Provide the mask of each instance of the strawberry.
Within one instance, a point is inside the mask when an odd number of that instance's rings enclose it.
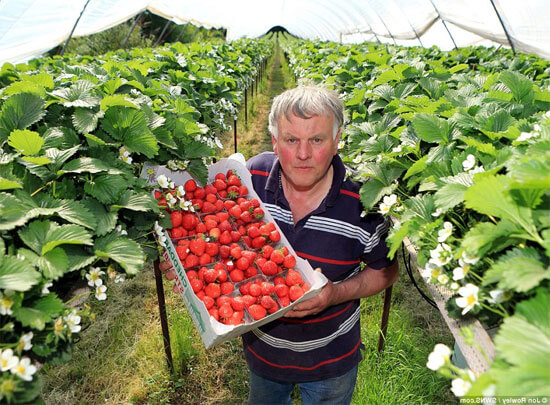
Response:
[[[189,231],[195,228],[198,222],[198,219],[196,215],[189,213],[187,213],[182,216],[182,220],[181,224],[183,228]]]
[[[223,283],[227,281],[228,277],[226,272],[222,263],[218,262],[214,267],[217,273],[217,278],[220,283]]]
[[[202,281],[197,278],[193,278],[195,279],[190,280],[190,284],[192,288],[192,290],[196,293],[200,291],[204,288],[204,285]]]
[[[268,295],[265,295],[261,297],[260,303],[265,309],[269,309],[277,306],[277,304],[273,299],[272,297]]]
[[[262,252],[261,253],[264,258],[269,259],[274,250],[273,246],[267,245],[262,248]]]
[[[271,283],[267,281],[265,281],[261,283],[261,287],[262,295],[269,295],[273,293],[274,291],[275,286]]]
[[[239,292],[240,292],[242,296],[250,294],[249,293],[249,288],[252,283],[250,281],[243,284],[239,287]]]
[[[206,195],[206,190],[205,192],[204,188],[198,187],[194,190],[193,194],[195,198],[195,199],[202,200],[204,199]]]
[[[208,201],[206,201],[202,204],[201,211],[201,212],[206,213],[215,212],[216,210],[216,206],[212,203]]]
[[[280,284],[282,284],[286,285],[286,281],[282,276],[278,276],[273,279],[273,284],[276,286]]]
[[[291,269],[289,269],[286,276],[286,283],[289,287],[295,285],[296,285],[300,286],[304,284],[304,282],[299,272],[295,270]]]
[[[257,297],[254,297],[249,294],[245,294],[247,295],[243,295],[243,300],[245,303],[245,307],[248,308],[252,305],[257,303]]]
[[[252,214],[254,219],[258,220],[259,219],[263,218],[265,214],[264,210],[260,207],[256,207],[258,208],[254,208]]]
[[[171,237],[175,239],[183,237],[183,236],[186,236],[187,232],[180,226],[177,227],[172,229],[171,232]],[[185,235],[184,234],[185,231]]]
[[[278,230],[275,230],[270,232],[269,237],[270,241],[275,242],[275,243],[280,241],[281,237],[281,236]]]
[[[216,321],[219,321],[219,315],[218,308],[214,307],[213,307],[208,310],[209,315],[213,317]]]
[[[195,267],[199,265],[199,259],[196,255],[192,254],[187,254],[189,255],[185,258],[184,265],[185,268],[190,268]]]
[[[275,294],[279,297],[283,297],[287,295],[288,295],[289,289],[287,285],[283,284],[277,284],[276,286],[275,284],[274,290]]]
[[[205,290],[205,294],[210,297],[214,299],[220,296],[221,294],[221,289],[219,284],[215,283],[210,283],[206,285]]]
[[[293,268],[296,264],[296,259],[293,255],[289,254],[290,255],[285,256],[283,262],[283,266],[287,268]]]
[[[219,250],[219,254],[221,259],[225,259],[229,258],[230,254],[230,247],[226,244],[222,245],[220,245]]]
[[[258,274],[258,270],[254,267],[253,266],[249,266],[245,271],[245,276],[246,278],[250,278],[255,276]]]
[[[199,265],[204,265],[208,264],[212,262],[212,257],[206,253],[203,253],[199,258]]]
[[[229,325],[238,325],[244,323],[243,319],[244,317],[244,311],[234,311],[233,315],[228,319],[226,320],[226,324]]]
[[[218,241],[221,234],[221,230],[217,227],[216,228],[212,228],[208,233],[210,240],[215,241],[213,242]]]
[[[225,282],[220,285],[221,287],[221,292],[223,295],[227,295],[231,294],[234,290],[234,288],[233,283],[229,282]]]
[[[212,257],[218,254],[219,251],[218,244],[213,242],[207,242],[206,244],[205,251],[208,255]]]
[[[252,304],[248,309],[248,310],[250,314],[255,320],[259,320],[265,317],[267,313],[266,309],[262,306],[257,304]]]
[[[232,239],[230,231],[226,231],[228,230],[222,232],[218,240],[222,245],[228,245],[232,243]]]
[[[216,299],[216,305],[219,307],[223,306],[225,304],[231,304],[232,298],[228,296],[224,295],[222,295]]]
[[[207,194],[205,198],[205,200],[213,204],[215,204],[215,203],[217,200],[216,194]]]
[[[193,192],[197,189],[197,185],[195,181],[196,180],[191,179],[187,181],[186,182],[184,185],[184,190],[187,192]]]
[[[199,256],[203,255],[205,251],[206,246],[206,242],[201,238],[197,238],[192,240],[191,241],[189,247],[190,251],[196,255]]]
[[[254,297],[259,297],[261,294],[261,286],[257,284],[254,283],[249,286],[249,294]]]
[[[220,180],[224,181],[225,183],[226,179],[226,175],[220,172],[215,175],[215,180],[219,179]]]
[[[304,293],[303,288],[297,285],[293,285],[289,288],[289,292],[288,295],[291,301],[295,301],[301,297]]]
[[[223,204],[225,209],[229,211],[232,207],[236,206],[236,202],[235,201],[230,199],[231,200],[225,200]],[[229,188],[228,191],[230,194]],[[231,198],[231,196],[228,197]]]
[[[241,208],[237,205],[231,207],[228,212],[229,212],[229,215],[234,219],[240,218],[242,212]]]
[[[231,248],[230,254],[232,258],[236,260],[240,258],[242,255],[242,248],[238,245],[234,244],[236,245],[232,245]]]
[[[244,280],[244,273],[242,270],[238,269],[234,269],[229,273],[229,277],[231,280],[232,281],[236,283]]]
[[[161,192],[157,190],[155,190],[154,193],[154,197],[157,201],[158,200],[162,197],[162,192]]]
[[[205,295],[205,296],[202,300],[207,310],[208,310],[213,307],[215,302],[213,298],[207,295]]]
[[[217,199],[214,205],[215,205],[216,211],[220,211],[224,209],[223,201],[219,199]]]
[[[252,217],[251,213],[247,210],[247,211],[242,212],[239,218],[239,220],[240,218],[243,222],[248,223],[252,221]]]
[[[239,186],[235,186],[231,185],[227,188],[227,197],[231,199],[234,199],[238,197],[239,193]]]
[[[189,251],[188,247],[184,246],[177,246],[176,249],[176,253],[181,261],[185,260],[189,252]]]
[[[241,185],[239,188],[239,195],[244,196],[248,195],[248,189],[245,185]]]
[[[216,281],[218,273],[216,269],[212,268],[206,268],[206,269],[204,272],[204,281],[207,283],[213,283]]]
[[[255,249],[259,249],[263,247],[266,243],[266,238],[262,236],[259,236],[252,239],[251,243],[251,247]]]
[[[213,182],[213,186],[215,187],[218,192],[227,188],[227,185],[225,181],[218,178]]]
[[[248,258],[241,256],[236,262],[236,267],[239,269],[244,271],[245,270],[249,267],[250,263]]]
[[[179,211],[174,211],[170,213],[170,215],[172,224],[172,228],[176,228],[180,226],[182,223],[182,213]]]
[[[264,274],[270,276],[275,275],[278,271],[278,269],[277,264],[270,260],[269,260],[265,262],[261,269]]]
[[[221,318],[225,319],[230,318],[233,314],[234,311],[230,303],[226,303],[219,308],[219,314]]]
[[[270,260],[275,263],[278,264],[282,264],[284,260],[284,258],[282,252],[279,250],[275,250],[271,253],[270,258]]]
[[[206,225],[204,223],[200,223],[200,222],[196,225],[195,230],[195,232],[198,233],[205,233],[206,231]]]
[[[213,185],[209,184],[204,187],[204,189],[206,194],[213,194],[215,196],[217,192],[217,190]]]
[[[227,184],[230,186],[235,186],[240,187],[241,185],[241,181],[239,177],[237,175],[233,174],[228,177],[227,178]]]
[[[252,263],[253,263],[257,256],[257,255],[254,251],[248,250],[242,250],[242,256],[247,258],[251,264]]]
[[[243,311],[245,307],[245,303],[243,297],[241,296],[238,296],[234,297],[231,303],[232,307],[235,311]]]

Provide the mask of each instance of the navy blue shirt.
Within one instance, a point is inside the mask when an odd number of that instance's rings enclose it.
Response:
[[[292,214],[282,188],[280,164],[274,152],[265,152],[248,160],[247,166],[252,175],[252,181],[254,189],[289,241],[298,256],[308,260],[313,268],[321,267],[324,275],[333,282],[343,281],[361,271],[361,262],[366,262],[370,268],[380,269],[393,263],[387,258],[388,249],[385,242],[388,229],[387,221],[380,214],[371,214],[361,217],[363,207],[359,198],[359,184],[345,178],[346,169],[338,155],[333,157],[333,182],[328,194],[317,208],[294,225]],[[249,366],[256,374],[275,380],[287,382],[305,382],[337,377],[349,371],[361,360],[360,311],[359,300],[354,300],[330,307],[317,315],[300,318],[281,318],[243,335],[245,356]]]

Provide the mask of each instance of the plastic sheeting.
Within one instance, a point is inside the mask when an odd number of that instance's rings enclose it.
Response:
[[[25,62],[67,41],[74,27],[73,37],[93,34],[117,25],[146,10],[179,24],[191,23],[208,27],[226,28],[228,40],[261,36],[274,26],[281,26],[300,38],[347,42],[374,41],[407,45],[437,46],[444,50],[471,45],[512,45],[516,51],[535,53],[546,59],[550,58],[550,7],[547,0],[313,0],[236,0],[230,1],[210,0],[0,0],[0,62]]]

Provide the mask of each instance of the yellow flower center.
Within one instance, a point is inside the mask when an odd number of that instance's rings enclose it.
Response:
[[[13,304],[13,301],[7,297],[3,297],[1,301],[1,306],[6,308],[10,308]]]
[[[468,306],[475,304],[476,300],[477,301],[475,296],[473,295],[471,295],[467,297],[467,300]]]

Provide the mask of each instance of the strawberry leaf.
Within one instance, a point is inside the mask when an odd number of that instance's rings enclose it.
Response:
[[[118,263],[121,267],[125,269],[128,274],[135,274],[144,267],[145,260],[145,256],[139,245],[134,241],[124,237],[121,237],[117,231],[97,239],[94,246],[95,255],[102,258],[108,258]]]
[[[84,186],[85,192],[105,204],[111,204],[117,201],[120,197],[122,193],[127,187],[127,182],[124,177],[116,175],[101,174],[88,181]]]
[[[24,155],[35,155],[39,153],[41,149],[44,142],[43,138],[36,132],[27,130],[15,130],[11,132],[8,138],[8,144],[18,152]]]
[[[45,113],[44,108],[44,101],[39,96],[28,93],[19,93],[8,98],[3,104],[0,113],[0,142],[4,139],[14,130],[19,129],[21,130],[26,128],[33,124],[42,118]]]
[[[34,285],[38,284],[42,277],[40,273],[26,261],[18,259],[16,256],[4,256],[0,261],[0,290],[10,289],[16,291],[27,291]]]
[[[440,118],[433,114],[423,113],[418,113],[413,116],[411,120],[413,127],[419,138],[427,142],[443,144],[448,144],[451,130],[448,121]]]
[[[43,330],[47,323],[51,322],[53,318],[59,315],[63,312],[64,308],[63,302],[54,294],[48,294],[33,302],[32,307],[21,307],[14,310],[13,316],[24,326],[28,326],[34,329]]]

